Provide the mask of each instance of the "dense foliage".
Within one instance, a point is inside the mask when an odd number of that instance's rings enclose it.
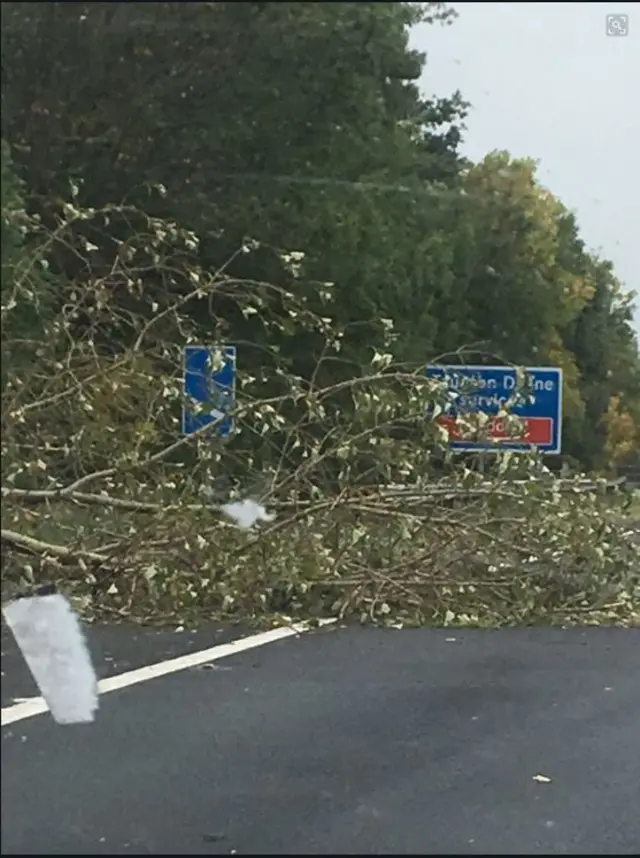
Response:
[[[307,594],[319,588],[326,610],[395,615],[401,594],[412,594],[400,612],[415,619],[450,616],[453,590],[441,581],[464,557],[501,573],[500,610],[464,576],[456,583],[471,621],[501,613],[525,619],[547,609],[549,564],[580,577],[553,583],[564,612],[606,605],[609,590],[586,582],[585,564],[614,584],[634,562],[596,502],[564,501],[554,489],[544,503],[505,493],[520,511],[511,517],[495,498],[465,510],[454,523],[451,496],[436,516],[431,506],[399,516],[390,500],[367,502],[362,494],[378,481],[419,481],[434,469],[460,489],[435,428],[420,425],[425,403],[420,367],[438,355],[465,354],[479,360],[564,367],[565,451],[584,470],[606,472],[640,451],[640,357],[631,322],[631,302],[608,263],[585,250],[575,217],[537,180],[535,163],[499,151],[472,165],[459,154],[467,106],[459,92],[427,100],[417,83],[429,70],[424,56],[409,48],[409,30],[416,22],[451,23],[452,13],[441,3],[7,3],[2,4],[2,304],[3,478],[6,509],[2,542],[23,553],[71,563],[119,610],[130,609],[140,580],[162,600],[175,589],[200,603],[206,590],[213,608],[254,610],[284,588],[286,606],[309,610]],[[235,342],[240,353],[241,433],[222,452],[208,439],[180,443],[180,355],[185,342]],[[201,492],[256,479],[290,517],[263,540],[243,545],[202,520]],[[520,561],[525,553],[539,571],[528,603],[519,602]],[[226,569],[260,568],[249,593],[219,574],[223,557]],[[109,507],[98,536],[86,536],[95,504]],[[202,569],[196,578],[171,574],[159,559],[171,546],[173,569]],[[345,502],[338,525],[336,508],[316,493],[330,486]],[[55,511],[60,504],[86,508],[83,522]],[[499,564],[487,561],[489,544],[506,546]],[[303,566],[286,577],[292,545]],[[606,551],[595,551],[600,525],[608,534]],[[365,526],[368,515],[384,522],[374,536]],[[122,565],[149,532],[143,555]],[[410,545],[433,573],[427,584]],[[258,566],[268,552],[276,581]],[[522,531],[520,553],[512,551],[514,526]],[[165,516],[179,486],[183,504]],[[111,520],[118,507],[139,520]],[[220,558],[215,570],[205,557],[214,547]],[[635,591],[624,578],[622,604]],[[321,518],[308,530],[312,504]],[[122,568],[137,570],[123,584]]]

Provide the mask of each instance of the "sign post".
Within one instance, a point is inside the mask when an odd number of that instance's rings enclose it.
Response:
[[[182,428],[184,434],[191,434],[207,425],[215,423],[215,433],[221,437],[228,437],[233,431],[234,425],[233,417],[228,416],[235,406],[236,398],[236,346],[193,346],[184,346],[183,392],[184,396]]]
[[[466,452],[499,451],[504,449],[527,451],[535,448],[546,454],[560,454],[562,442],[562,370],[558,368],[534,367],[524,369],[524,387],[519,388],[517,369],[510,367],[488,366],[436,366],[427,366],[426,377],[447,379],[450,393],[456,393],[455,404],[436,418],[436,422],[448,429],[451,449]],[[462,438],[457,422],[458,417],[464,418],[481,412],[489,418],[484,439]],[[524,428],[516,439],[505,421],[505,412],[521,419]]]

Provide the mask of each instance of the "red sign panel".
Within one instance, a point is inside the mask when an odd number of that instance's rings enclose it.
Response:
[[[520,418],[522,429],[517,433],[512,429],[508,429],[504,418],[492,417],[483,431],[487,436],[507,444],[511,441],[515,443],[528,443],[534,445],[551,444],[553,440],[553,420],[549,418],[538,417]],[[451,441],[463,440],[459,427],[454,417],[440,416],[437,420],[438,424],[447,428]]]

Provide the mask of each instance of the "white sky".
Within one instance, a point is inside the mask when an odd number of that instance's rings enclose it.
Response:
[[[531,156],[540,162],[539,179],[577,214],[581,236],[588,246],[613,262],[618,276],[628,289],[640,292],[640,3],[452,2],[459,16],[449,27],[422,25],[414,30],[412,45],[427,53],[427,66],[421,83],[424,94],[444,96],[457,89],[472,106],[467,122],[463,153],[476,161],[493,149],[506,149],[515,157]],[[606,15],[615,12],[629,15],[629,35],[616,37],[606,36]],[[636,313],[636,328],[640,333],[640,307]]]

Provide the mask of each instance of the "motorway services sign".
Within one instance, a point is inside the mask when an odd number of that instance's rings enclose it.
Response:
[[[193,346],[184,346],[183,396],[183,434],[190,434],[205,426],[219,420],[214,431],[218,436],[227,437],[233,432],[234,418],[225,416],[235,407],[236,397],[236,346]],[[198,403],[201,407],[196,407],[193,403]],[[214,369],[219,361],[220,365]]]
[[[427,366],[426,377],[441,378],[446,376],[449,380],[449,390],[457,392],[462,389],[453,408],[438,417],[437,422],[449,430],[452,449],[463,451],[500,450],[529,450],[534,447],[547,454],[561,453],[562,429],[562,370],[558,368],[534,367],[524,369],[526,387],[520,389],[521,401],[516,403],[512,401],[518,389],[517,373],[513,367],[487,366],[438,366]],[[456,416],[462,416],[483,411],[492,418],[487,435],[496,441],[461,440],[456,428]],[[521,418],[525,427],[523,436],[514,441],[507,430],[504,419],[498,416],[506,404],[508,413]]]

